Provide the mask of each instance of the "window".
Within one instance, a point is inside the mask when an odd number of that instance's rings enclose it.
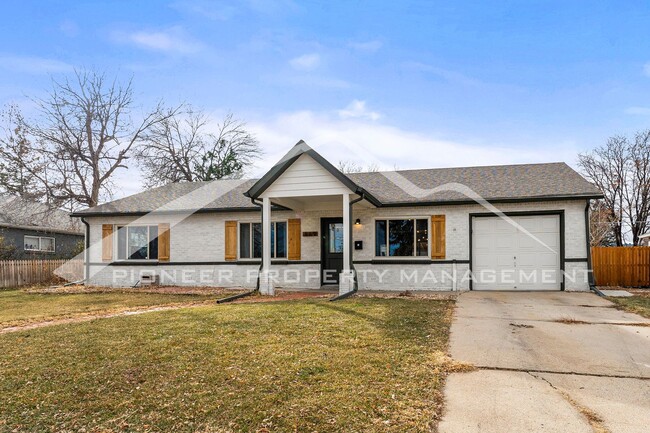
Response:
[[[117,254],[118,260],[156,260],[158,257],[158,225],[152,225],[150,226],[119,226],[117,232]]]
[[[261,223],[240,223],[240,230],[239,255],[241,259],[257,258],[261,258],[262,254],[262,227]],[[287,258],[287,226],[286,222],[271,222],[271,258]]]
[[[28,251],[49,252],[55,252],[55,238],[51,237],[28,236],[24,236],[24,250]]]
[[[375,255],[379,257],[391,256],[398,257],[428,256],[428,219],[386,219],[386,220],[375,220]]]

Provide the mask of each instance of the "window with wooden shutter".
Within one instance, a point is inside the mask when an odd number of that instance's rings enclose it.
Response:
[[[301,219],[288,219],[288,260],[301,260]]]
[[[232,261],[237,259],[237,221],[225,221],[225,260]]]
[[[113,253],[113,224],[102,224],[102,261],[112,261]]]
[[[446,230],[445,215],[435,215],[431,217],[431,259],[446,259]]]
[[[167,262],[170,261],[170,224],[166,223],[162,223],[158,225],[158,260]]]

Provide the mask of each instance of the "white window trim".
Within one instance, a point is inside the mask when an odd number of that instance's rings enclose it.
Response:
[[[251,257],[253,254],[253,235],[252,224],[261,224],[261,221],[238,221],[237,228],[237,260],[245,261],[258,262],[262,259],[250,257],[251,258],[242,258],[241,255],[241,245],[240,247],[241,235],[240,226],[243,224],[251,225],[250,235],[250,247]],[[279,223],[285,223],[285,254],[287,257],[279,258],[273,257],[275,252],[272,251],[272,260],[287,260],[288,254],[288,220],[284,219],[280,219],[278,220],[272,220],[271,222],[272,224]],[[277,230],[274,231],[275,237],[274,244],[277,250]]]
[[[136,227],[148,227],[147,234],[147,246],[147,254],[149,257],[150,253],[149,244],[151,243],[151,239],[150,226],[159,226],[156,224],[115,224],[113,227],[114,240],[113,244],[115,261],[126,262],[158,262],[158,259],[130,259],[128,254],[129,236],[128,232],[129,228]],[[119,228],[127,228],[126,241],[126,245],[125,258],[120,260],[119,256]]]
[[[431,260],[431,215],[422,215],[420,216],[399,216],[383,217],[377,216],[373,217],[372,232],[373,245],[372,243],[373,258],[376,260],[409,260],[407,261],[418,260],[427,261]],[[387,223],[385,244],[387,245],[387,256],[376,256],[376,221],[390,221],[392,220],[414,220],[414,242],[413,247],[414,255],[410,256],[388,256],[390,247],[388,242],[389,228]],[[417,239],[416,235],[417,225],[416,221],[419,219],[427,221],[427,256],[419,256],[415,255],[416,251]]]
[[[29,235],[23,235],[23,247],[24,251],[38,252],[51,253],[56,253],[56,238],[54,237],[43,236]],[[38,239],[38,247],[37,249],[25,248],[25,238],[28,238],[26,237]],[[54,248],[55,249],[51,250],[42,249],[41,244],[41,240],[43,239],[49,239],[53,241]]]

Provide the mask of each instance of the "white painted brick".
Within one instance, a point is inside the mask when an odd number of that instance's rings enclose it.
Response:
[[[469,260],[469,213],[487,212],[481,205],[474,205],[365,209],[358,206],[354,209],[353,220],[360,219],[362,224],[353,226],[353,240],[363,240],[363,249],[353,251],[354,261],[368,261],[374,259],[374,217],[425,217],[441,214],[446,215],[446,260]],[[171,228],[171,262],[224,262],[224,224],[226,220],[236,220],[242,222],[260,222],[260,211],[251,212],[194,214]],[[357,271],[390,271],[382,280],[373,272],[367,274],[366,280],[359,278],[359,289],[403,290],[408,289],[426,289],[451,290],[452,283],[443,277],[443,273],[451,273],[451,264],[413,265],[383,265],[355,264]],[[144,271],[160,272],[173,270],[199,273],[203,271],[232,271],[233,283],[214,282],[213,285],[253,287],[256,281],[247,281],[247,271],[256,272],[260,264],[238,265],[229,263],[221,265],[110,266],[93,277],[92,283],[107,285],[133,285],[137,280],[137,273]],[[565,214],[565,258],[586,258],[586,249],[584,211],[586,202],[581,200],[501,204],[497,206],[500,211],[534,211],[563,210]],[[301,231],[320,231],[320,218],[341,216],[341,211],[330,210],[326,211],[280,211],[272,213],[272,219],[276,221],[299,217],[301,221]],[[90,263],[101,263],[101,227],[102,223],[125,224],[135,219],[127,217],[89,217],[91,245]],[[320,237],[302,237],[302,261],[320,261]],[[270,269],[280,272],[286,269],[299,272],[304,276],[306,272],[317,273],[321,267],[317,264],[291,264],[287,265],[273,265]],[[317,277],[306,282],[280,281],[274,287],[296,287],[315,288],[321,284]],[[401,281],[401,271],[414,271],[428,274],[424,282]],[[583,282],[566,282],[567,290],[588,290],[588,285]],[[565,270],[586,269],[586,262],[567,263]],[[457,271],[460,276],[468,270],[468,264],[457,264]],[[458,290],[469,289],[469,281],[458,281]],[[158,216],[154,223],[163,223],[173,221]],[[112,275],[117,269],[121,278],[114,281]],[[130,274],[125,277],[121,276],[126,268]]]

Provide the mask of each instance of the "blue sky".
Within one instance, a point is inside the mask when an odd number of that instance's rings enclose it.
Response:
[[[574,165],[577,154],[602,143],[612,134],[628,134],[650,126],[650,3],[644,1],[547,1],[315,2],[265,1],[229,2],[193,1],[31,1],[4,3],[0,42],[0,102],[18,102],[30,111],[26,95],[39,96],[48,88],[51,76],[60,77],[76,67],[93,68],[133,79],[138,101],[145,107],[161,99],[173,104],[185,101],[204,108],[218,120],[228,109],[247,121],[264,146],[265,156],[249,174],[258,176],[301,137],[331,160],[345,159],[373,162],[387,168],[405,168],[550,161],[562,160]]]

